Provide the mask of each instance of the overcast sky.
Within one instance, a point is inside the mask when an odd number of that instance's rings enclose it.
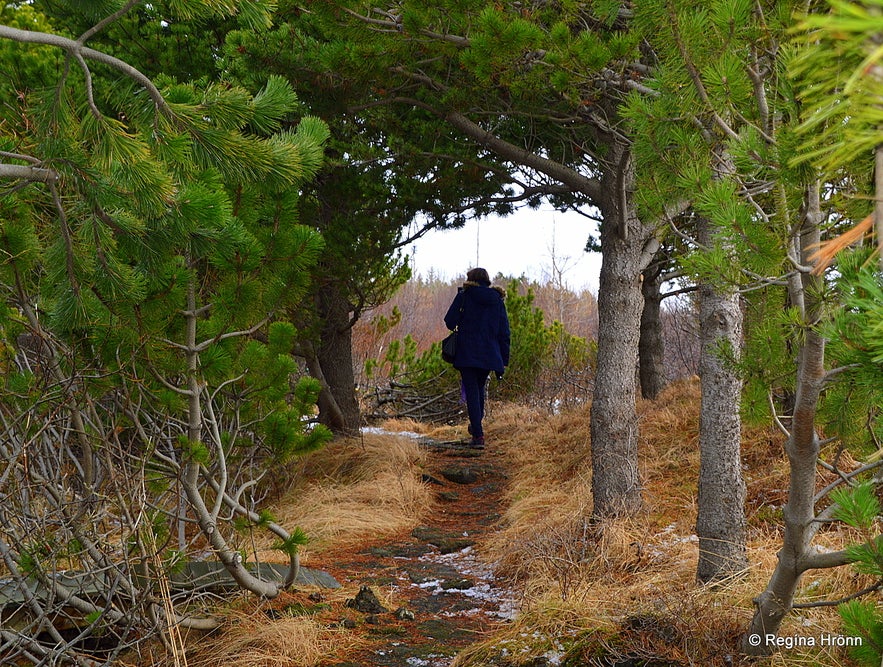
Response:
[[[586,242],[595,229],[595,224],[583,216],[573,213],[564,214],[547,208],[534,211],[525,209],[505,218],[487,218],[469,221],[463,229],[450,231],[432,231],[404,250],[411,256],[415,276],[428,274],[431,270],[441,278],[463,278],[467,270],[475,266],[485,267],[492,277],[498,273],[516,276],[524,275],[542,282],[554,275],[553,266],[557,266],[566,285],[575,290],[586,288],[597,294],[600,254],[583,252]]]

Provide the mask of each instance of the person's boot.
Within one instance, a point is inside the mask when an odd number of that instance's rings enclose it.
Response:
[[[485,440],[484,436],[479,436],[477,437],[473,437],[469,445],[470,448],[477,449],[484,449],[485,445]]]

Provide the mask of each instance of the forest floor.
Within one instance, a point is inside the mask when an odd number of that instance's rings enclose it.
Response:
[[[202,643],[190,665],[243,665],[264,667],[314,665],[318,667],[449,667],[462,649],[487,638],[515,617],[518,601],[481,554],[482,546],[497,530],[504,509],[508,467],[504,451],[491,446],[484,450],[469,449],[462,440],[441,441],[412,433],[401,436],[385,433],[380,442],[388,445],[394,464],[400,448],[418,447],[419,467],[406,472],[419,474],[415,481],[427,500],[416,512],[416,520],[395,525],[395,517],[379,518],[374,536],[356,528],[357,537],[330,539],[307,563],[335,577],[341,589],[295,588],[270,601],[248,602],[234,621],[250,639],[234,631]],[[293,629],[292,634],[300,636],[301,628],[285,624],[294,618],[324,629],[315,638],[319,645],[299,654],[297,647],[267,632],[266,621]],[[311,471],[318,478],[349,475],[350,461],[333,463],[333,473]],[[396,484],[375,470],[367,484],[381,484],[392,494]],[[355,520],[338,509],[329,522],[340,525]],[[370,503],[361,512],[384,514],[387,510],[380,501]],[[350,485],[349,495],[374,496],[378,490],[353,492]],[[306,511],[316,517],[328,510],[314,506]]]
[[[436,507],[418,527],[393,539],[388,538],[339,553],[330,554],[328,571],[342,583],[365,586],[394,601],[396,608],[382,614],[366,613],[351,609],[350,619],[364,628],[367,642],[357,656],[334,664],[338,667],[421,665],[440,667],[450,665],[456,653],[514,616],[514,602],[509,591],[498,587],[491,571],[476,555],[475,550],[500,519],[502,493],[507,475],[503,457],[491,447],[481,452],[458,445],[441,445],[429,441],[422,444],[429,449],[424,476],[439,501]]]
[[[752,600],[766,585],[780,547],[781,509],[787,486],[787,466],[777,434],[768,427],[746,427],[743,437],[750,567],[739,576],[710,588],[695,585],[698,542],[695,533],[698,456],[698,383],[691,381],[670,388],[657,402],[641,404],[641,471],[646,506],[636,518],[592,526],[585,519],[590,502],[588,411],[584,408],[558,414],[518,405],[496,405],[487,426],[488,447],[480,453],[446,442],[465,435],[463,425],[436,428],[414,423],[391,423],[354,441],[339,441],[306,460],[296,476],[303,480],[279,499],[275,512],[281,524],[301,526],[313,539],[305,554],[305,565],[326,571],[342,585],[339,589],[296,589],[270,601],[251,601],[234,610],[222,633],[199,641],[188,667],[517,667],[580,666],[707,667],[813,665],[852,667],[856,664],[843,648],[799,644],[759,661],[740,655],[738,646],[753,611]],[[816,641],[844,632],[835,609],[817,606],[790,614],[780,635]],[[848,567],[807,577],[798,595],[801,602],[835,598],[869,584]],[[832,525],[817,536],[822,548],[839,549],[851,535]]]

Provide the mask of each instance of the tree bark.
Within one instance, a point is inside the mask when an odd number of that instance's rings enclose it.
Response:
[[[747,566],[746,545],[746,526],[744,508],[746,489],[742,474],[741,455],[741,421],[739,413],[742,381],[726,358],[729,353],[738,358],[742,345],[742,313],[736,288],[705,280],[700,286],[700,362],[701,396],[699,445],[700,449],[700,464],[696,531],[699,538],[699,555],[696,578],[702,583],[724,579],[744,570]],[[700,224],[700,242],[707,246],[711,244],[713,235],[710,223],[704,219]]]
[[[803,339],[798,352],[795,403],[790,434],[785,446],[790,468],[789,495],[783,511],[784,533],[776,567],[766,588],[754,601],[755,612],[743,643],[743,650],[750,655],[766,655],[774,650],[775,644],[767,641],[768,637],[775,636],[786,614],[790,611],[801,575],[807,570],[822,565],[815,557],[811,542],[816,531],[814,499],[817,470],[816,464],[820,449],[815,420],[825,376],[825,342],[817,327],[821,309],[822,277],[804,273],[798,281],[792,281],[789,289],[801,291],[791,295],[791,303],[802,304],[801,311],[804,324]],[[820,239],[820,222],[822,218],[818,186],[807,187],[806,206],[802,227],[795,242],[801,263],[809,264],[807,257],[818,247]]]
[[[656,266],[651,265],[642,274],[643,279],[641,285],[643,300],[643,307],[640,323],[639,358],[639,377],[642,398],[654,401],[666,386],[665,369],[665,345],[662,333],[661,312],[662,295],[661,290],[661,273]]]
[[[279,586],[271,582],[265,582],[252,575],[244,565],[242,555],[228,544],[217,525],[218,513],[209,509],[198,485],[202,469],[198,458],[190,457],[184,464],[181,484],[201,532],[217,556],[236,583],[242,588],[264,597],[271,598],[279,594]],[[187,377],[187,389],[183,392],[188,401],[187,428],[188,439],[193,446],[203,442],[204,421],[202,403],[205,386],[200,367],[197,339],[197,306],[195,285],[192,280],[187,287],[187,309],[185,315],[185,346]]]
[[[641,313],[643,305],[640,278],[658,244],[651,248],[652,232],[638,220],[632,197],[634,175],[626,146],[614,143],[611,163],[619,165],[619,169],[611,169],[605,175],[608,185],[600,205],[602,212],[601,238],[602,256],[599,283],[598,312],[599,321],[597,367],[590,421],[592,452],[593,518],[634,515],[641,507],[641,486],[638,473],[638,421],[636,407],[636,374]]]
[[[316,296],[318,313],[322,323],[321,338],[315,349],[317,368],[312,368],[311,372],[320,382],[322,386],[318,400],[319,420],[335,433],[350,435],[358,432],[361,424],[361,416],[357,398],[352,356],[352,331],[350,314],[352,309],[347,298],[333,281],[320,286]]]

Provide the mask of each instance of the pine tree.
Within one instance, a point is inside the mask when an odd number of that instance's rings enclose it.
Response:
[[[629,155],[629,139],[621,132],[618,106],[628,90],[639,86],[647,66],[640,61],[639,43],[627,29],[628,12],[601,8],[598,13],[583,5],[519,7],[489,3],[480,5],[407,3],[389,11],[378,10],[366,15],[356,3],[334,3],[312,8],[311,17],[330,38],[320,46],[321,65],[313,79],[342,83],[340,104],[354,91],[371,94],[357,110],[395,109],[395,117],[410,120],[401,126],[409,130],[422,123],[427,131],[412,134],[428,154],[448,156],[434,141],[442,136],[445,147],[459,143],[476,158],[464,161],[459,178],[472,176],[468,167],[492,157],[498,168],[477,173],[479,178],[495,179],[504,169],[508,179],[498,199],[502,209],[548,196],[559,207],[581,209],[590,218],[601,217],[601,243],[605,259],[601,272],[600,319],[595,409],[591,415],[596,457],[593,461],[594,511],[599,517],[635,512],[642,502],[637,467],[637,422],[634,381],[642,300],[639,277],[658,247],[653,224],[643,224],[634,207],[633,168]]]
[[[822,452],[818,430],[828,415],[846,410],[833,387],[845,379],[843,370],[831,369],[826,353],[825,325],[836,296],[813,268],[824,229],[865,216],[867,204],[849,196],[867,180],[858,166],[849,173],[817,170],[815,157],[829,153],[832,143],[822,134],[802,135],[802,102],[811,113],[824,108],[815,97],[819,77],[830,76],[830,68],[844,65],[829,49],[817,49],[818,32],[811,33],[807,50],[789,40],[795,28],[789,3],[777,3],[761,14],[749,3],[726,3],[698,6],[668,2],[642,2],[638,14],[660,59],[656,80],[657,96],[633,97],[630,116],[636,123],[643,163],[662,166],[641,172],[651,186],[642,188],[643,205],[659,210],[672,195],[687,198],[712,231],[685,264],[711,287],[746,290],[747,348],[741,362],[731,344],[720,345],[717,356],[747,381],[744,404],[747,414],[773,419],[783,434],[791,472],[782,551],[767,588],[755,600],[757,609],[746,637],[762,637],[760,646],[747,640],[743,648],[752,654],[769,652],[765,638],[775,633],[793,603],[800,577],[807,569],[844,564],[847,554],[817,553],[812,544],[820,520],[831,512],[815,509],[826,495],[816,493],[816,462]],[[788,76],[805,57],[814,80],[795,80]],[[827,434],[847,440],[851,431],[828,422]],[[700,489],[700,532],[705,503]],[[859,400],[854,407],[866,411],[871,404]],[[832,108],[839,106],[838,92],[829,100]]]
[[[50,625],[56,610],[76,606],[89,622],[116,636],[121,649],[159,629],[154,619],[184,623],[172,610],[159,608],[143,588],[167,577],[208,545],[235,581],[255,593],[271,597],[297,576],[302,532],[286,530],[258,507],[267,487],[259,482],[271,471],[278,480],[292,457],[321,446],[328,431],[304,428],[319,391],[314,381],[300,378],[289,352],[297,332],[284,315],[302,297],[323,243],[315,231],[297,223],[297,192],[321,167],[328,128],[320,119],[298,116],[297,98],[288,83],[272,77],[257,95],[220,81],[179,82],[167,76],[148,77],[130,63],[92,46],[94,36],[133,5],[100,22],[107,2],[64,4],[95,29],[68,37],[30,5],[3,8],[0,45],[19,63],[2,82],[17,92],[0,125],[0,175],[8,185],[1,198],[0,257],[2,365],[3,454],[5,458],[2,555],[16,581],[36,580],[41,595],[26,600],[35,622],[13,641],[4,635],[0,652],[14,660],[74,650]],[[271,530],[291,562],[287,582],[264,580],[247,567],[245,544],[236,529]],[[55,574],[62,566],[83,571],[83,582],[98,571],[110,587],[102,595],[85,597],[76,583],[60,584]],[[216,2],[178,3],[180,20],[227,11]],[[268,5],[244,3],[242,19],[267,19]],[[185,622],[205,626],[210,620],[194,617]],[[49,627],[48,643],[38,635]]]
[[[740,62],[740,57],[766,62],[767,54],[776,50],[764,42],[767,34],[758,29],[748,3],[705,4],[649,1],[636,6],[635,28],[645,34],[657,60],[648,86],[653,93],[631,96],[629,112],[639,165],[641,203],[651,211],[665,211],[672,198],[689,203],[692,214],[670,224],[674,232],[688,240],[696,261],[690,265],[699,286],[702,396],[700,427],[700,463],[697,529],[701,542],[697,576],[702,582],[730,576],[745,568],[744,484],[741,471],[739,403],[743,383],[734,365],[742,353],[742,315],[738,290],[746,281],[732,266],[746,240],[738,238],[741,232],[752,227],[752,202],[744,199],[743,173],[737,160],[746,150],[745,138],[769,135],[770,120],[762,114],[769,86],[758,74],[753,86],[747,74],[751,66]]]
[[[329,26],[321,10],[304,14],[297,5],[281,4],[277,16],[279,23],[270,31],[238,30],[227,37],[224,68],[256,86],[269,71],[287,77],[309,108],[331,124],[333,137],[323,175],[314,182],[304,214],[323,233],[327,248],[315,276],[310,327],[313,336],[302,341],[299,348],[314,376],[322,379],[320,419],[342,433],[357,429],[360,423],[352,365],[351,328],[364,311],[385,301],[410,275],[402,249],[429,229],[463,226],[467,212],[480,215],[491,210],[507,210],[507,196],[497,196],[510,180],[499,162],[486,155],[478,156],[426,112],[414,113],[381,103],[384,76],[374,77],[387,60],[362,41],[350,45],[351,36],[334,23]]]

